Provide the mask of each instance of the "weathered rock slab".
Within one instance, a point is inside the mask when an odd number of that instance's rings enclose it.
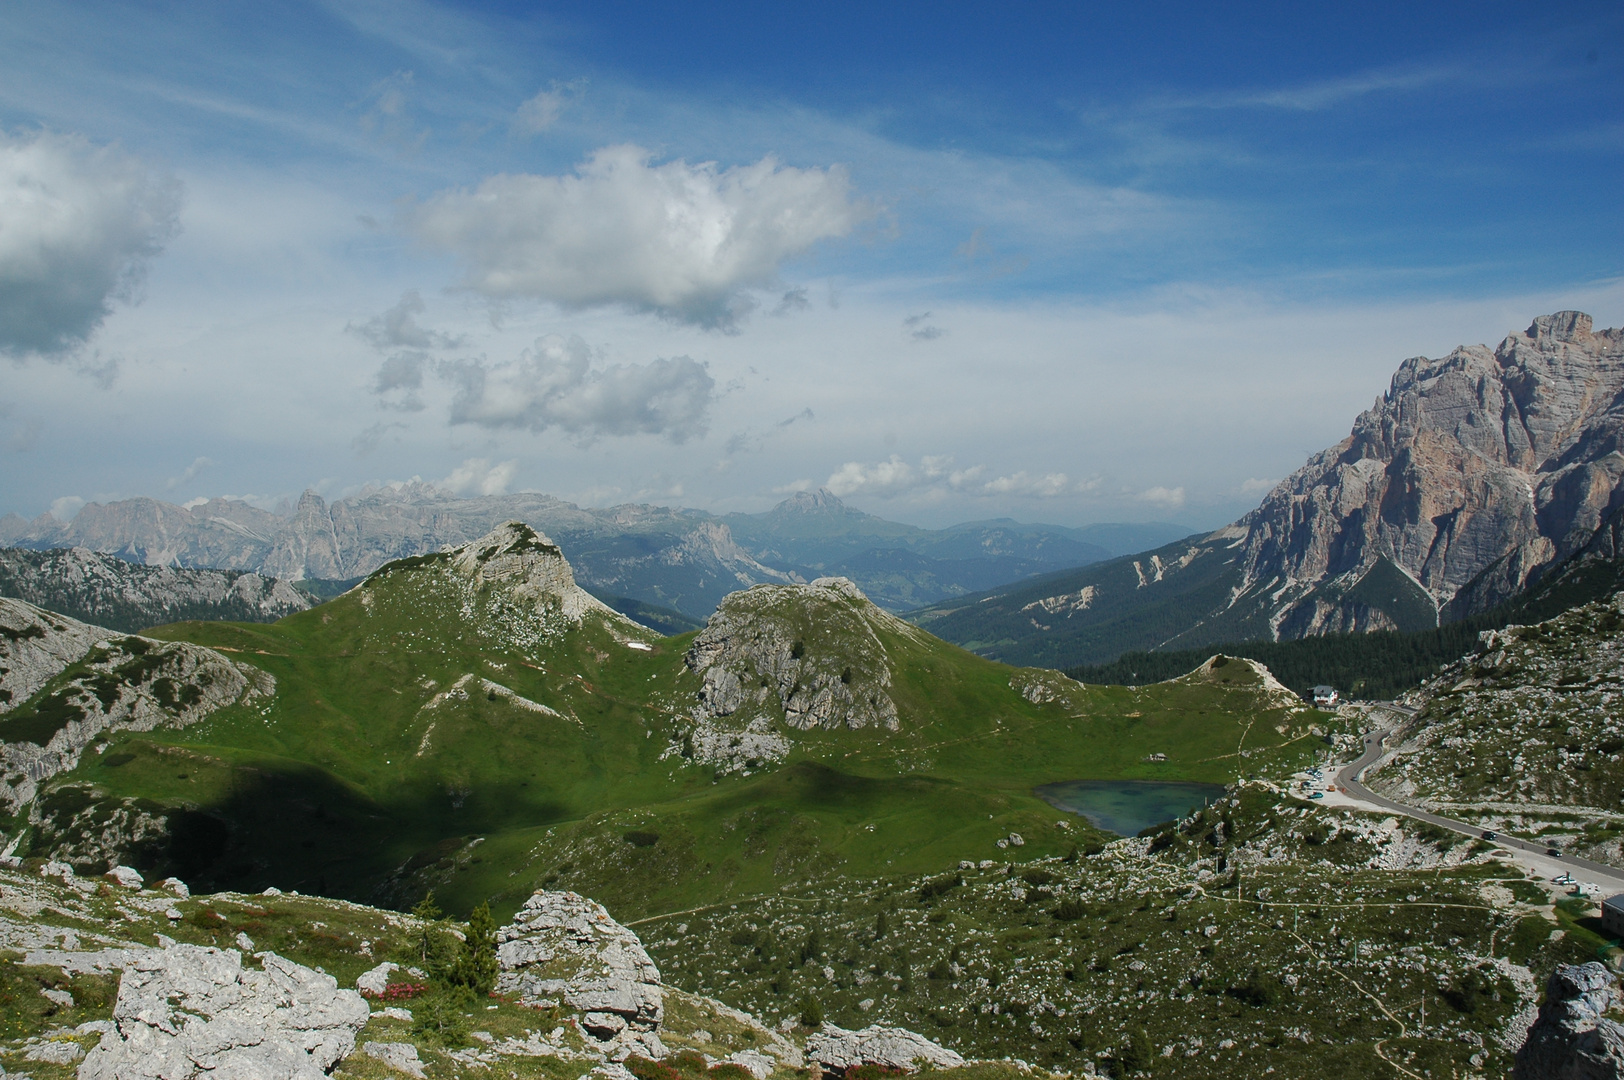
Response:
[[[334,978],[270,953],[261,954],[262,970],[245,969],[237,951],[176,944],[131,956],[123,972],[113,1016],[116,1032],[107,1034],[79,1068],[79,1080],[194,1080],[205,1075],[220,1080],[319,1080],[355,1048],[355,1035],[368,1019],[369,1007],[357,992],[339,989]]]
[[[922,1068],[954,1068],[964,1065],[965,1061],[959,1054],[907,1029],[871,1026],[858,1031],[850,1031],[831,1024],[824,1024],[820,1030],[807,1038],[805,1056],[818,1062],[825,1070],[842,1072],[860,1065],[871,1064],[912,1072]]]

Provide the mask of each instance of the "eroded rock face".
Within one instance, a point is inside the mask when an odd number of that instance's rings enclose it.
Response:
[[[12,712],[72,664],[84,662],[85,673],[52,690],[46,699],[60,722],[30,731],[31,739],[0,743],[0,806],[11,812],[33,801],[42,780],[74,768],[84,750],[105,732],[189,726],[224,706],[273,694],[275,678],[257,668],[234,661],[214,650],[182,642],[164,642],[119,634],[50,613],[18,600],[0,599],[0,688],[11,695],[0,703],[0,714]]]
[[[1401,364],[1387,393],[1357,419],[1349,438],[1309,460],[1241,521],[1245,589],[1283,589],[1273,622],[1280,636],[1378,628],[1393,621],[1376,608],[1323,587],[1329,583],[1351,588],[1381,557],[1389,560],[1432,602],[1462,615],[1483,609],[1522,588],[1536,570],[1583,547],[1624,495],[1624,329],[1593,331],[1590,316],[1571,310],[1537,318],[1525,332],[1510,334],[1496,349],[1467,345],[1438,360],[1416,357]]]
[[[874,606],[848,578],[820,578],[807,585],[762,585],[728,596],[692,644],[685,662],[703,680],[690,741],[695,759],[729,768],[782,758],[791,745],[776,725],[798,730],[878,727],[896,731],[901,721],[889,691],[893,677],[880,632],[918,637],[920,631]]]
[[[612,919],[601,905],[572,892],[537,891],[497,935],[498,991],[532,1004],[563,1003],[582,1013],[581,1026],[592,1037],[632,1052],[663,1056],[657,1033],[663,1014],[663,992],[659,972],[634,932]]]
[[[859,1031],[850,1031],[828,1023],[806,1040],[806,1056],[822,1065],[825,1070],[841,1072],[861,1065],[870,1064],[912,1072],[922,1068],[954,1068],[966,1063],[959,1054],[907,1029],[871,1026]]]
[[[1600,963],[1592,962],[1581,965],[1559,965],[1547,983],[1547,998],[1517,1055],[1513,1076],[1517,1080],[1616,1080],[1624,1075],[1624,1026],[1603,1016],[1619,997],[1614,976]]]
[[[335,979],[267,952],[261,955],[262,970],[244,969],[239,952],[177,944],[133,956],[124,968],[113,1018],[116,1030],[107,1034],[79,1068],[79,1080],[189,1080],[206,1075],[244,1080],[319,1080],[355,1048],[355,1035],[367,1021],[370,1008],[357,992],[338,989]]]

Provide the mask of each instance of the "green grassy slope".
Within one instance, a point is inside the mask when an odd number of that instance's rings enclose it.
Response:
[[[226,708],[189,729],[126,736],[54,783],[43,799],[34,850],[70,843],[73,824],[108,820],[120,808],[169,813],[178,836],[131,855],[206,888],[288,888],[409,905],[431,885],[458,910],[494,895],[512,905],[543,881],[583,888],[618,912],[652,913],[768,890],[821,873],[929,872],[994,853],[993,840],[1016,830],[1029,838],[1028,854],[1060,854],[1088,830],[1079,818],[1069,833],[1053,827],[1059,814],[1031,794],[1034,785],[1068,779],[1130,777],[1223,781],[1307,758],[1320,743],[1308,730],[1329,718],[1276,701],[1244,664],[1145,689],[1082,687],[1049,672],[1018,670],[980,658],[908,627],[876,631],[892,671],[898,728],[795,730],[777,722],[793,748],[782,762],[728,774],[681,755],[700,680],[682,661],[691,636],[660,639],[606,613],[588,613],[578,626],[550,629],[493,589],[473,594],[431,556],[391,564],[356,591],[270,626],[188,622],[154,631],[159,636],[208,645],[274,674],[278,692],[267,706]],[[808,632],[807,654],[844,647]]]

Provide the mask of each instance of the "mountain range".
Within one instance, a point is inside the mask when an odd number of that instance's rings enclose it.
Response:
[[[1437,360],[1417,356],[1401,363],[1386,393],[1356,419],[1349,437],[1315,456],[1273,489],[1256,509],[1228,527],[1135,554],[931,605],[910,616],[940,636],[1002,660],[1060,667],[1108,661],[1124,651],[1197,648],[1223,642],[1290,639],[1341,631],[1418,630],[1487,610],[1524,590],[1552,568],[1586,551],[1617,554],[1615,515],[1624,505],[1624,329],[1594,330],[1589,315],[1568,310],[1535,319],[1525,332],[1509,334],[1496,348],[1464,346]]]
[[[536,493],[462,498],[416,482],[366,491],[329,503],[309,490],[284,514],[273,513],[234,499],[216,498],[184,507],[148,498],[88,504],[67,523],[45,513],[31,522],[13,513],[0,519],[0,544],[37,550],[83,547],[139,564],[249,571],[289,581],[355,582],[389,561],[475,540],[506,520],[521,520],[555,538],[568,552],[584,586],[616,606],[642,614],[623,600],[670,609],[702,622],[728,592],[757,583],[804,581],[829,574],[851,577],[882,607],[899,610],[1152,546],[1188,532],[1184,527],[1156,523],[1069,528],[994,520],[932,531],[857,512],[826,491],[798,493],[764,514],[716,514],[636,503],[595,510]]]
[[[1014,832],[1035,852],[1063,852],[1078,834],[1061,833],[1033,786],[1084,774],[1221,781],[1267,764],[1305,759],[1330,722],[1243,661],[1147,690],[1085,687],[1051,671],[1012,668],[966,653],[874,606],[848,578],[756,586],[733,593],[699,633],[664,638],[603,605],[578,586],[558,544],[514,521],[466,545],[387,563],[345,595],[271,624],[192,622],[122,636],[11,600],[1,601],[0,667],[11,672],[0,716],[4,761],[0,831],[26,833],[33,854],[83,866],[119,862],[224,888],[286,887],[408,904],[430,887],[458,904],[530,887],[546,868],[569,887],[615,896],[623,911],[686,908],[835,867],[929,871],[984,852]],[[630,831],[661,837],[632,860],[618,838]],[[735,850],[746,833],[758,858]]]

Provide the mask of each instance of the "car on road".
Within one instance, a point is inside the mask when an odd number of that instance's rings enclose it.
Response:
[[[1481,835],[1481,839],[1485,841],[1494,841],[1497,837],[1497,833],[1492,830],[1486,830]]]
[[[1561,850],[1555,847],[1549,847],[1546,851],[1547,856],[1555,858],[1560,858],[1562,854]]]
[[[1316,791],[1309,795],[1309,799],[1324,799],[1324,792]]]

